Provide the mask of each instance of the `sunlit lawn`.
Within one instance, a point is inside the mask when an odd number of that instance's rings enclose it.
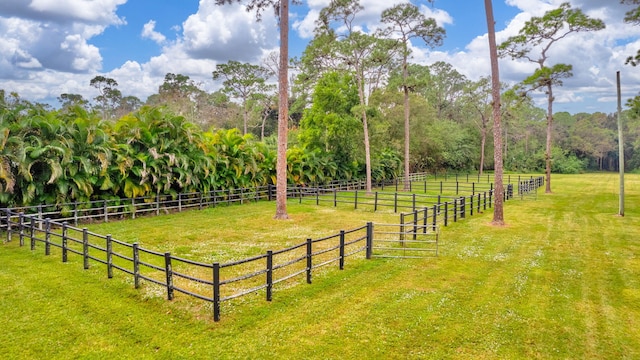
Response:
[[[76,256],[63,264],[57,251],[46,257],[41,245],[33,252],[14,241],[0,246],[0,315],[3,320],[0,348],[5,359],[125,358],[174,359],[216,358],[353,359],[427,358],[486,359],[631,359],[640,358],[640,175],[626,175],[626,217],[618,217],[617,174],[553,175],[554,194],[505,204],[507,226],[499,229],[490,225],[491,211],[469,217],[442,230],[441,256],[415,260],[353,259],[342,272],[333,267],[314,277],[314,283],[275,289],[273,302],[265,302],[263,292],[223,303],[222,321],[214,323],[206,303],[180,295],[170,302],[147,286],[134,290],[130,277],[120,273],[108,280],[103,265],[95,264],[83,271],[81,258]],[[399,218],[394,214],[290,202],[291,221],[273,221],[274,203],[261,203],[91,225],[92,232],[111,233],[115,238],[193,259],[214,260],[236,259],[363,225],[366,221],[395,222]]]

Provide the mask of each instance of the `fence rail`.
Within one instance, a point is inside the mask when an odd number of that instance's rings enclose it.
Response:
[[[28,214],[37,214],[40,219],[48,218],[61,222],[67,222],[77,227],[81,222],[92,221],[102,221],[107,222],[114,219],[133,218],[150,214],[155,215],[166,213],[224,205],[239,204],[264,200],[271,201],[275,199],[276,190],[273,185],[252,188],[214,190],[207,192],[182,193],[175,195],[161,195],[119,199],[97,200],[81,203],[46,204],[33,206],[15,207],[11,210]],[[361,180],[333,182],[319,186],[306,186],[288,187],[287,198],[301,199],[317,198],[317,203],[331,201],[326,198],[332,194],[334,203],[353,203],[353,197],[350,192],[356,192],[355,206],[373,205],[374,209],[390,207],[393,203],[394,212],[412,210],[433,204],[451,202],[461,194],[493,193],[493,183],[488,182],[460,182],[465,179],[475,180],[472,175],[440,175],[412,174],[409,192],[402,192],[402,178],[373,183],[374,188],[380,190],[373,193],[379,198],[372,198],[363,191],[366,187],[366,182]],[[507,199],[513,197],[513,185],[509,183],[512,179],[517,182],[518,196],[523,197],[535,193],[544,180],[540,177],[513,176],[509,175],[506,187]]]

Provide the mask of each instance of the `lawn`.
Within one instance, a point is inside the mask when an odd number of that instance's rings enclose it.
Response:
[[[640,359],[640,175],[626,176],[626,216],[618,217],[618,179],[617,174],[553,175],[553,194],[506,202],[506,227],[497,228],[490,225],[490,210],[443,228],[440,256],[421,259],[348,259],[345,269],[327,268],[309,286],[301,278],[298,285],[275,289],[273,302],[265,302],[263,292],[223,303],[222,321],[214,323],[206,303],[179,295],[171,302],[147,285],[134,290],[130,277],[120,273],[108,280],[103,265],[95,264],[83,271],[81,256],[72,256],[67,264],[60,261],[59,250],[46,257],[41,244],[34,252],[13,242],[0,245],[0,315],[3,320],[0,348],[5,359],[121,358],[126,359],[262,359],[391,359],[395,358],[456,359]],[[290,221],[273,221],[274,203],[258,203],[91,225],[91,231],[111,234],[116,238],[190,258],[222,261],[249,256],[362,225],[367,221],[396,222],[398,217],[391,213],[293,203],[289,203]]]

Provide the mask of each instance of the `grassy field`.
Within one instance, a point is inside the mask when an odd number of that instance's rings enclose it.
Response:
[[[331,359],[407,359],[640,359],[640,175],[626,176],[626,217],[618,217],[617,174],[590,174],[567,176],[553,175],[554,195],[539,194],[537,200],[509,201],[504,212],[508,226],[497,228],[490,225],[491,212],[467,218],[442,230],[443,242],[439,258],[401,260],[381,259],[348,261],[344,271],[327,269],[311,283],[275,290],[273,302],[266,302],[262,293],[223,303],[222,321],[215,323],[205,303],[179,294],[169,303],[162,293],[134,289],[128,276],[118,273],[108,280],[103,265],[95,264],[83,271],[81,257],[75,256],[63,264],[57,251],[46,257],[41,245],[34,252],[13,242],[0,245],[0,317],[3,321],[0,347],[3,359],[117,359]],[[94,225],[90,230],[190,258],[237,258],[300,242],[308,237],[321,236],[360,226],[366,221],[397,222],[397,215],[290,203],[291,221],[279,222],[271,219],[275,204],[261,203]]]

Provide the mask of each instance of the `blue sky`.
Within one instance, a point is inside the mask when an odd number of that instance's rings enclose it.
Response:
[[[62,93],[78,93],[92,100],[96,91],[88,85],[91,78],[101,74],[115,79],[124,95],[135,95],[142,99],[156,92],[167,72],[187,74],[209,92],[221,86],[213,82],[211,74],[217,64],[231,60],[258,63],[278,46],[277,26],[271,10],[265,12],[262,23],[255,23],[255,14],[246,12],[240,5],[216,6],[212,0],[3,0],[0,5],[0,88],[18,93],[29,100],[58,104],[54,99]],[[556,111],[615,112],[615,71],[622,71],[624,97],[632,97],[640,91],[640,71],[623,65],[625,57],[640,49],[640,28],[622,23],[622,17],[627,9],[615,0],[569,0],[573,7],[580,7],[589,15],[603,19],[608,29],[595,33],[572,35],[551,51],[550,64],[561,62],[573,64],[575,73],[556,94]],[[415,43],[412,61],[425,65],[440,61],[447,61],[472,81],[489,74],[484,1],[439,0],[433,5],[421,0],[413,1],[428,17],[433,17],[448,31],[443,46],[431,50]],[[540,16],[547,10],[557,7],[563,0],[493,0],[499,42],[516,33],[531,16]],[[303,5],[291,5],[290,56],[299,55],[310,39],[314,18],[330,0],[305,0]],[[501,63],[501,80],[511,84],[519,81],[534,71],[535,65],[522,61],[503,59]],[[388,0],[359,0],[365,9],[357,19],[368,29],[376,28],[382,11],[393,4]]]

